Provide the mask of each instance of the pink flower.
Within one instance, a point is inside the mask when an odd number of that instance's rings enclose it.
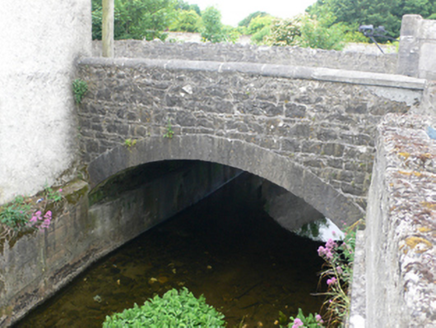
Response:
[[[329,285],[329,286],[336,283],[337,279],[335,277],[331,277],[333,278],[327,280],[327,285]]]
[[[32,217],[29,221],[29,222],[33,222],[33,223],[37,222],[37,217],[36,216],[32,216]]]
[[[62,192],[62,189],[59,189],[58,192]]]
[[[304,323],[300,320],[302,319],[296,318],[294,321],[292,328],[297,328],[304,325]]]
[[[342,274],[343,272],[342,268],[339,266],[338,267],[337,265],[336,270],[338,274]]]
[[[47,211],[45,215],[44,214],[44,218],[51,218],[52,216],[52,212],[51,211]]]
[[[323,321],[321,315],[317,314],[315,317],[316,321],[320,322],[321,323],[325,322]]]
[[[321,245],[318,249],[318,255],[322,257],[324,254],[325,256],[326,250],[323,246],[322,246]]]

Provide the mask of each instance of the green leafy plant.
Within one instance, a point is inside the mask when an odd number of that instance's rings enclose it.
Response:
[[[131,138],[127,139],[124,141],[124,145],[127,147],[130,152],[131,148],[131,147],[135,146],[137,142],[137,140],[135,139],[129,139]]]
[[[61,200],[62,198],[62,189],[55,191],[50,187],[46,185],[44,188],[44,194],[47,199],[48,200],[52,202],[57,202]]]
[[[304,328],[317,328],[324,327],[323,325],[323,321],[320,315],[318,314],[312,315],[314,314],[310,314],[307,316],[305,316],[301,308],[300,309],[299,307],[297,316],[295,318],[291,316],[290,319],[291,321],[288,326],[290,328],[295,328],[299,327]]]
[[[198,299],[184,287],[180,292],[174,289],[168,291],[162,297],[156,296],[152,299],[147,301],[140,307],[135,303],[133,308],[127,309],[120,313],[116,313],[111,316],[107,316],[102,328],[143,327],[157,328],[172,327],[203,327],[214,328],[225,327],[224,315],[219,312],[205,302],[204,296],[200,296]]]
[[[328,297],[322,306],[326,308],[326,314],[327,326],[335,326],[341,323],[348,314],[350,306],[350,301],[348,293],[348,288],[352,281],[354,256],[356,233],[357,228],[361,222],[359,221],[354,224],[345,230],[345,238],[338,243],[330,239],[325,245],[318,248],[318,253],[325,261],[324,267],[328,268],[321,273],[320,281],[326,280],[328,291],[317,295],[323,295]]]
[[[86,82],[80,79],[75,79],[73,82],[73,92],[75,100],[76,103],[79,104],[82,102],[83,98],[87,92],[88,90],[88,86]]]
[[[30,205],[26,203],[24,197],[18,195],[14,200],[14,201],[1,207],[0,208],[0,222],[7,227],[13,229],[11,230],[17,231],[24,227],[29,220],[31,214],[31,210]]]
[[[171,139],[173,137],[174,133],[170,120],[168,118],[167,129],[165,135],[164,133],[164,138],[168,138]]]

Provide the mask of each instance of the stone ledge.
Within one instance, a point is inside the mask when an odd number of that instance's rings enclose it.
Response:
[[[330,82],[335,82],[373,86],[390,87],[394,88],[418,90],[424,90],[426,80],[399,75],[375,73],[312,67],[279,65],[238,62],[191,61],[187,60],[172,60],[116,58],[107,58],[87,57],[80,60],[78,65],[89,65],[107,67],[117,66],[126,67],[137,68],[141,66],[145,68],[161,68],[173,70],[208,71],[223,73],[229,73],[236,72],[262,76],[266,76],[293,79],[306,79]]]

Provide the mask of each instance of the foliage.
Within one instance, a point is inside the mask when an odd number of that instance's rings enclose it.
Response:
[[[198,299],[184,287],[180,292],[174,289],[170,290],[161,297],[157,296],[150,300],[145,302],[143,306],[140,307],[136,304],[131,308],[107,317],[103,324],[103,328],[140,327],[160,328],[167,327],[205,327],[212,328],[225,327],[224,315],[217,311],[212,307],[206,304],[204,296],[200,296]]]
[[[330,239],[324,246],[319,246],[318,253],[326,262],[324,265],[328,268],[321,273],[321,280],[327,279],[326,282],[328,287],[327,292],[318,294],[328,296],[323,306],[326,308],[327,316],[327,326],[333,326],[342,322],[348,314],[350,304],[350,300],[348,294],[348,289],[352,279],[352,266],[354,261],[354,257],[356,230],[361,221],[357,221],[354,225],[346,229],[345,237],[343,241],[338,244]]]
[[[266,27],[268,27],[271,25],[273,18],[274,17],[268,16],[259,16],[251,20],[251,21],[247,29],[247,33],[251,35],[254,34],[259,31]]]
[[[296,37],[300,36],[300,31],[301,21],[299,17],[288,19],[273,19],[271,26],[271,34],[265,38],[266,44],[273,46],[283,46],[292,45],[295,43]]]
[[[181,10],[183,11],[179,11],[176,18],[173,22],[169,27],[170,31],[198,32],[200,30],[201,26],[201,18],[196,12],[192,10],[187,11],[185,10]]]
[[[273,20],[271,27],[271,34],[265,37],[265,43],[274,46],[296,46],[332,50],[341,50],[344,46],[345,34],[345,30],[343,26],[339,24],[330,25],[334,18],[332,15],[326,15],[318,20],[308,15],[301,15],[293,18],[280,20],[280,19]]]
[[[290,318],[291,322],[288,326],[290,328],[299,328],[297,327],[306,328],[315,328],[324,327],[323,325],[323,321],[320,315],[318,314],[312,315],[314,314],[310,314],[306,317],[303,313],[303,312],[301,308],[298,309],[298,314],[295,318],[291,316]]]
[[[265,12],[259,11],[257,11],[250,14],[245,18],[238,23],[238,26],[243,26],[248,27],[253,19],[258,17],[269,16],[269,14]]]
[[[141,39],[152,40],[156,38],[164,40],[169,35],[163,32],[170,24],[174,18],[175,14],[174,4],[173,0],[115,0],[114,7],[114,39]],[[92,0],[93,35],[93,39],[101,39],[101,21],[102,13],[101,0]]]
[[[265,38],[271,34],[271,29],[269,26],[265,26],[265,27],[251,36],[251,41],[256,44],[261,44],[265,43]]]
[[[62,198],[62,193],[61,195],[62,189],[55,191],[50,187],[46,185],[44,188],[44,192],[45,196],[49,201],[56,202],[60,201]]]
[[[0,222],[4,225],[10,228],[15,231],[17,231],[24,227],[28,222],[31,211],[30,205],[26,203],[24,197],[18,195],[12,202],[1,207],[0,208]]]
[[[201,33],[201,36],[204,41],[209,41],[215,43],[221,42],[226,40],[225,34],[223,33],[221,19],[221,15],[220,11],[216,8],[212,6],[205,8],[202,14],[203,24],[203,29]]]
[[[80,79],[75,79],[72,84],[74,97],[76,103],[79,104],[80,104],[88,90],[88,86],[86,82]]]
[[[226,41],[228,42],[235,43],[238,41],[241,34],[239,30],[229,25],[224,25],[222,28],[222,32]]]
[[[344,46],[345,33],[342,26],[338,24],[330,25],[330,24],[335,18],[331,16],[325,16],[317,20],[306,15],[302,15],[300,23],[300,34],[296,39],[296,46],[304,47],[332,50],[342,50]]]
[[[196,4],[190,4],[182,0],[176,0],[174,8],[177,10],[188,11],[194,11],[200,16],[201,16],[201,12],[199,6]]]
[[[130,152],[131,148],[131,147],[135,146],[137,142],[137,140],[135,139],[129,139],[131,138],[127,139],[124,141],[124,145],[127,147]]]
[[[170,120],[168,118],[167,129],[165,135],[164,133],[164,138],[168,138],[171,139],[173,137],[174,133]]]
[[[44,198],[39,199],[33,206],[31,199],[21,196],[17,196],[13,201],[0,207],[0,221],[2,230],[0,234],[0,238],[11,238],[18,232],[26,228],[26,227],[38,229],[41,231],[48,228],[50,225],[52,217],[52,213],[50,210],[46,211],[44,204],[42,206]],[[59,201],[62,197],[61,193],[62,189],[58,191],[54,191],[50,188],[46,187],[43,193],[47,200],[44,203],[55,202]]]
[[[310,14],[320,17],[327,12],[336,18],[331,24],[334,24],[342,22],[350,26],[354,24],[361,25],[367,25],[371,24],[375,27],[384,26],[389,33],[391,37],[398,37],[400,31],[402,16],[406,14],[419,14],[428,19],[436,10],[436,0],[387,0],[383,1],[373,0],[319,0],[314,4],[305,10]],[[385,39],[380,39],[380,41],[388,41]]]

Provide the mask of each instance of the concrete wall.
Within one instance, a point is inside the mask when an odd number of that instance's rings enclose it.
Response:
[[[406,15],[403,17],[400,35],[400,42],[397,73],[432,80],[436,80],[436,20],[425,20],[419,15]]]
[[[239,170],[210,163],[190,162],[174,168],[160,163],[154,167],[144,166],[114,177],[92,191],[90,207],[88,201],[88,184],[82,181],[73,182],[62,189],[66,199],[63,203],[55,207],[52,223],[48,230],[41,233],[36,231],[24,234],[9,242],[2,241],[0,255],[0,327],[6,327],[24,315],[32,308],[45,300],[95,261],[138,235],[200,200],[239,174]]]
[[[427,126],[436,126],[436,118],[429,116],[407,115],[402,116],[388,115],[379,127],[379,136],[373,176],[370,190],[365,232],[366,240],[365,258],[366,274],[366,311],[361,311],[366,318],[366,327],[436,327],[436,246],[435,224],[436,212],[436,142],[426,134]],[[351,320],[358,319],[357,313],[353,313]],[[351,327],[364,327],[361,325],[355,325]]]
[[[216,44],[210,43],[172,43],[157,41],[120,40],[115,42],[115,57],[165,59],[178,59],[204,61],[233,62],[267,63],[284,65],[318,67],[392,74],[396,72],[397,54],[387,54],[383,57],[376,54],[367,54],[360,52],[346,52],[294,47],[276,47],[221,43]],[[93,56],[101,57],[101,42],[93,41]]]
[[[15,194],[32,194],[41,189],[46,183],[50,185],[66,170],[70,167],[75,155],[75,138],[77,134],[71,86],[74,77],[75,61],[81,56],[89,56],[91,49],[91,9],[89,0],[57,0],[37,1],[16,0],[2,2],[2,9],[0,13],[0,152],[0,204],[12,199]]]

